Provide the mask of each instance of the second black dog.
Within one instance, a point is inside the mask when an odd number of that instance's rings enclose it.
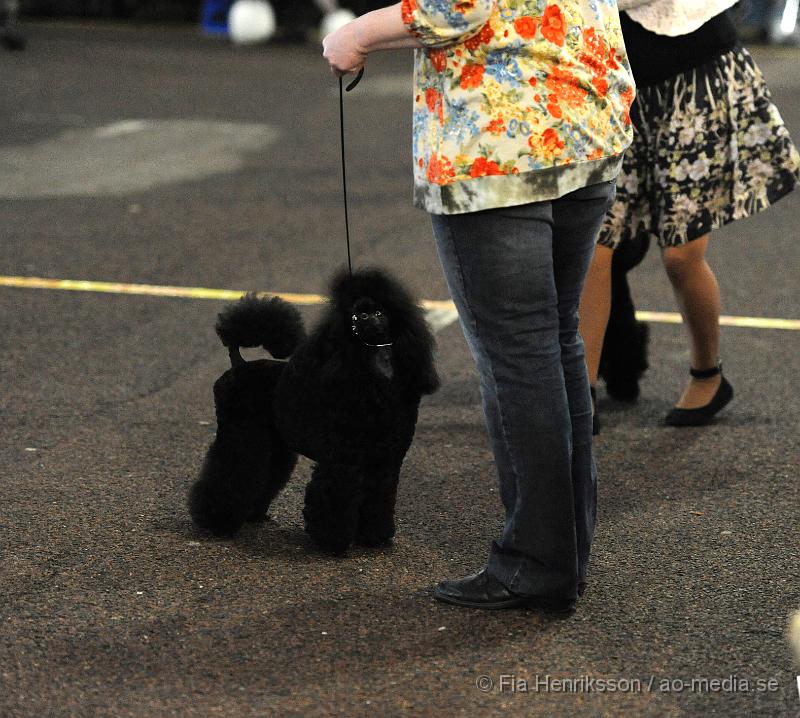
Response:
[[[647,324],[636,319],[636,313],[630,290],[627,274],[643,260],[649,248],[649,238],[640,236],[621,244],[620,248],[614,251],[612,262],[611,293],[611,309],[601,354],[599,374],[605,381],[608,394],[619,401],[633,402],[639,397],[639,381],[648,368],[648,356],[649,328]]]

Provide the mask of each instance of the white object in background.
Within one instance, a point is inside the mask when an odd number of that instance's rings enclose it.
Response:
[[[798,667],[800,669],[800,610],[790,618],[788,631],[788,635],[790,643],[794,651]],[[800,691],[800,676],[798,676],[798,688]]]
[[[323,38],[357,18],[350,10],[344,9],[338,9],[324,16],[320,26],[320,34]]]
[[[274,11],[270,3],[265,0],[236,0],[230,8],[228,19],[228,26],[231,39],[235,44],[254,44],[268,41],[276,32],[276,21]]]
[[[315,3],[324,15],[332,13],[339,9],[338,0],[314,0]]]
[[[784,37],[793,35],[797,24],[798,16],[798,12],[800,8],[800,3],[796,0],[787,0],[781,16],[780,31]]]
[[[627,12],[630,18],[643,26],[648,30],[657,34],[674,37],[691,33],[717,15],[733,6],[739,0],[618,0],[618,10]]]

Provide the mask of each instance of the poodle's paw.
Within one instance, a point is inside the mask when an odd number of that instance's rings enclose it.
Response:
[[[391,548],[394,544],[394,540],[393,536],[385,537],[367,536],[357,535],[355,539],[355,543],[368,548],[383,549]]]
[[[316,537],[312,537],[318,549],[325,553],[335,557],[342,558],[346,556],[350,546],[350,542],[323,540]]]
[[[189,497],[189,509],[193,523],[198,527],[210,532],[217,537],[228,538],[236,534],[244,523],[244,518],[239,511],[224,500],[225,496],[220,494],[215,487],[203,481],[198,481],[191,489]]]
[[[208,521],[203,517],[198,517],[192,516],[195,527],[210,534],[215,538],[226,539],[233,538],[238,532],[242,525],[231,522],[221,521],[216,517]]]
[[[374,517],[370,517],[362,515],[359,522],[354,541],[359,545],[371,548],[388,548],[392,546],[395,533],[395,525],[393,520],[379,521]]]
[[[268,514],[266,510],[258,510],[260,511],[255,511],[248,515],[246,519],[247,523],[261,524],[272,521],[272,517]]]
[[[307,520],[305,528],[306,533],[309,535],[317,547],[322,551],[329,554],[340,557],[346,554],[352,542],[350,538],[337,535],[331,531],[323,531],[320,526],[310,525]]]
[[[358,525],[356,531],[355,542],[363,546],[374,548],[387,548],[391,546],[396,532],[396,527],[393,514],[394,506],[394,501],[385,498],[380,503],[376,503],[376,496],[372,495],[370,501],[361,506]]]
[[[643,322],[636,322],[631,332],[626,336],[624,344],[619,341],[610,341],[608,350],[603,358],[601,373],[606,383],[606,390],[609,396],[616,400],[626,402],[634,402],[638,399],[640,392],[640,379],[648,368],[648,360],[649,326]]]
[[[638,378],[632,377],[610,377],[606,379],[606,391],[609,396],[618,401],[628,403],[632,403],[636,402],[640,394],[640,387]]]

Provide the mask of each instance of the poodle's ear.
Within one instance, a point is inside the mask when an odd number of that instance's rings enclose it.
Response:
[[[396,371],[408,381],[414,389],[424,395],[432,394],[439,388],[440,384],[433,357],[435,341],[424,317],[423,311],[415,306],[403,315],[400,325],[396,327],[397,333],[394,340],[392,351]]]

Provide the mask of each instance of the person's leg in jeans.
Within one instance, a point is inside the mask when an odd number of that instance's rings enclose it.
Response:
[[[583,280],[594,246],[594,241],[614,187],[604,182],[555,201],[460,215],[432,217],[441,262],[478,370],[488,431],[496,461],[506,518],[503,536],[493,545],[487,571],[515,594],[572,600],[584,575],[594,522],[595,477],[591,453],[591,406],[581,342],[577,334],[577,308]]]
[[[578,589],[580,594],[585,583],[596,515],[597,472],[592,450],[592,406],[583,341],[579,331],[579,308],[583,285],[595,246],[595,241],[605,215],[613,200],[614,192],[612,183],[573,193],[553,202],[554,226],[554,271],[558,296],[561,355],[570,410],[572,429],[572,478],[574,494],[578,561]],[[579,238],[591,237],[593,244],[588,248]]]

